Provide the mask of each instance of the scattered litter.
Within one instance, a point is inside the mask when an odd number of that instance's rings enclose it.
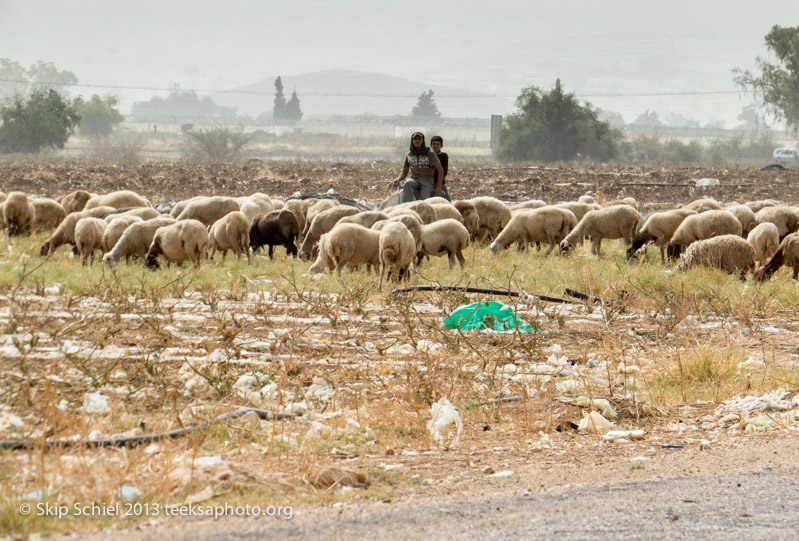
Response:
[[[250,389],[254,387],[258,382],[257,378],[251,374],[245,374],[240,376],[234,384],[232,388],[239,389]]]
[[[436,442],[443,445],[443,438],[440,430],[454,422],[456,426],[456,435],[450,444],[444,447],[452,448],[456,446],[463,429],[463,423],[457,411],[446,397],[442,397],[438,402],[433,404],[431,409],[432,419],[428,422],[427,427]]]
[[[93,393],[86,393],[84,397],[84,403],[83,408],[86,413],[97,413],[99,414],[111,412],[111,409],[108,404],[108,398],[98,391]]]
[[[217,465],[222,463],[223,459],[218,454],[213,456],[206,456],[197,458],[193,461],[193,465],[198,468],[201,467]]]
[[[501,471],[488,475],[488,477],[497,478],[504,477],[508,477],[513,476],[515,472],[511,470],[503,470],[505,471]]]
[[[721,185],[719,179],[715,178],[702,178],[696,181],[696,187],[705,187]]]
[[[587,408],[589,407],[593,410],[598,410],[606,419],[614,419],[618,416],[607,399],[591,399],[588,397],[583,395],[566,401],[577,406]]]
[[[483,301],[461,306],[444,319],[443,324],[446,328],[451,329],[471,330],[490,329],[497,331],[512,331],[516,329],[522,332],[531,332],[535,331],[530,325],[519,321],[512,307],[495,301]]]
[[[583,418],[578,425],[578,429],[589,434],[599,434],[607,431],[614,425],[602,415],[592,410],[590,413],[585,414]]]
[[[642,440],[646,432],[646,431],[638,429],[640,430],[615,430],[607,432],[608,433],[603,436],[603,440],[608,441],[620,441],[624,440],[628,441],[637,440]]]

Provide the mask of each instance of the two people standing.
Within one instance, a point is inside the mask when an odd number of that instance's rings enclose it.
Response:
[[[425,145],[425,137],[420,131],[412,134],[409,150],[405,155],[401,174],[393,182],[393,186],[398,187],[401,181],[411,174],[410,178],[404,182],[400,197],[400,203],[408,202],[438,196],[450,199],[444,187],[448,163],[448,155],[440,151],[444,139],[439,136],[434,136],[431,140],[432,149]]]

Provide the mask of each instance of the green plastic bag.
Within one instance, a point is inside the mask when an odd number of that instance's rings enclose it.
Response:
[[[459,307],[443,320],[443,325],[450,329],[459,328],[463,330],[484,329],[488,328],[498,331],[511,331],[517,329],[522,332],[533,332],[534,330],[530,325],[519,321],[511,306],[492,301],[484,301]]]

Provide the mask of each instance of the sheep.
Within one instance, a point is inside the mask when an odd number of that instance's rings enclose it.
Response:
[[[769,257],[775,253],[779,246],[779,232],[777,226],[769,222],[765,222],[754,227],[748,235],[747,240],[753,247],[755,251],[755,258],[759,265],[764,265]]]
[[[724,210],[710,210],[686,217],[674,232],[669,243],[670,254],[676,255],[680,253],[682,246],[686,246],[698,240],[708,239],[716,236],[730,234],[741,236],[742,230],[741,224],[733,214]]]
[[[766,280],[782,266],[785,265],[792,267],[793,271],[793,280],[799,279],[799,233],[791,233],[784,238],[769,262],[755,272],[754,277],[761,282]]]
[[[509,207],[501,201],[492,197],[479,197],[468,200],[474,205],[479,217],[479,228],[477,233],[474,238],[479,241],[492,240],[498,235],[511,219],[512,214]]]
[[[392,222],[383,227],[379,235],[379,288],[382,288],[383,275],[387,269],[389,278],[393,269],[397,270],[397,281],[409,276],[408,269],[416,254],[416,243],[410,231],[401,222]]]
[[[359,212],[357,208],[345,205],[337,205],[322,212],[314,217],[312,222],[306,227],[307,231],[300,249],[299,256],[303,261],[307,261],[311,255],[311,251],[321,236],[321,235],[330,231],[340,219],[346,216],[350,216]]]
[[[271,201],[273,206],[273,210],[279,210],[285,208],[285,204],[282,200],[275,198],[270,198]]]
[[[732,274],[738,274],[741,279],[745,279],[746,273],[754,269],[755,261],[755,251],[751,244],[744,239],[738,234],[724,234],[692,243],[688,248],[677,266],[677,271],[683,271],[696,266],[702,266],[720,269]]]
[[[630,206],[637,210],[641,207],[640,206],[636,199],[632,197],[625,197],[625,198],[613,200],[605,202],[600,206],[604,207],[608,207],[617,205],[621,204],[625,204]]]
[[[102,250],[102,238],[107,224],[103,219],[91,217],[84,217],[77,221],[75,228],[75,244],[80,255],[82,264],[86,265],[87,257],[92,264],[94,260],[94,252],[98,250]]]
[[[578,198],[578,202],[582,203],[591,204],[596,204],[596,201],[594,197],[589,194],[584,194]]]
[[[560,242],[561,252],[568,252],[577,244],[581,243],[584,237],[589,237],[592,242],[591,252],[597,256],[601,256],[601,242],[603,238],[614,239],[623,238],[627,244],[631,244],[637,227],[642,217],[634,208],[626,204],[621,204],[587,212],[565,239]]]
[[[432,204],[432,206],[436,215],[436,220],[441,220],[447,218],[455,219],[463,224],[463,217],[459,211],[450,203],[442,203],[440,204]]]
[[[191,202],[185,206],[183,210],[177,217],[177,221],[192,219],[199,221],[206,226],[210,226],[230,212],[238,211],[240,208],[238,203],[232,198],[220,196],[215,196],[200,200]]]
[[[187,259],[193,263],[195,268],[199,268],[201,260],[210,247],[210,240],[206,226],[203,222],[193,219],[183,219],[174,224],[159,228],[155,233],[152,243],[145,257],[145,267],[150,268],[160,268],[157,258],[162,254],[170,266],[173,261],[183,261]]]
[[[207,196],[193,196],[191,198],[179,201],[174,205],[170,211],[170,216],[176,219],[183,211],[188,204],[198,201],[200,201],[210,198]]]
[[[395,206],[390,208],[386,213],[390,218],[397,217],[403,215],[410,215],[417,219],[424,225],[424,222],[419,214],[415,211],[411,209],[404,207]]]
[[[776,206],[780,205],[780,202],[773,200],[768,199],[766,200],[750,201],[745,203],[746,207],[747,206],[756,214],[764,208]]]
[[[111,251],[105,254],[103,260],[110,265],[115,263],[124,257],[127,263],[133,257],[140,258],[144,257],[147,253],[157,230],[161,228],[178,223],[175,219],[169,216],[163,216],[153,219],[131,224],[124,231],[122,235],[114,245]]]
[[[320,200],[316,199],[314,200],[308,200],[312,203],[308,205],[303,204],[305,219],[305,227],[302,233],[303,239],[307,234],[310,226],[314,218],[321,213],[334,207],[340,206],[338,201],[330,199],[322,199]]]
[[[436,220],[436,214],[431,204],[430,204],[425,200],[418,200],[401,204],[392,209],[386,214],[393,215],[399,210],[408,209],[417,213],[422,220],[424,224],[430,224]]]
[[[265,199],[254,194],[244,200],[240,207],[240,211],[244,214],[248,221],[248,224],[252,222],[257,215],[268,213],[275,209],[271,199]]]
[[[417,254],[421,249],[423,228],[424,224],[416,217],[410,214],[402,214],[382,221],[376,222],[371,228],[371,229],[380,231],[390,223],[399,222],[406,226],[406,227],[414,238]]]
[[[456,220],[452,219],[444,219],[424,226],[422,232],[422,239],[421,254],[433,256],[440,256],[447,255],[450,269],[454,267],[456,256],[462,269],[466,266],[462,252],[469,244],[469,233],[465,226]],[[417,265],[422,260],[418,258]]]
[[[548,205],[542,200],[535,199],[514,204],[510,206],[511,212],[514,213],[521,210],[532,210],[544,207]]]
[[[680,207],[682,209],[689,210],[693,210],[698,213],[702,213],[711,210],[722,210],[722,206],[715,200],[711,198],[700,198]]]
[[[1,201],[3,202],[0,202],[0,230],[4,230],[6,229],[6,225],[3,214],[4,214],[3,210],[5,205],[5,201]]]
[[[562,208],[571,211],[579,222],[584,217],[586,213],[592,210],[599,210],[604,207],[597,204],[591,204],[575,202],[567,202],[565,203],[561,203],[553,206],[557,208]]]
[[[85,205],[92,196],[93,195],[84,190],[77,190],[56,199],[62,206],[67,214],[84,210]]]
[[[112,221],[124,217],[137,217],[143,220],[149,220],[161,216],[161,214],[152,207],[137,207],[133,208],[129,208],[117,209],[120,211],[105,217],[106,222],[110,223]]]
[[[363,264],[367,264],[367,272],[371,271],[372,266],[377,267],[379,263],[379,240],[382,232],[363,227],[357,224],[346,224],[337,224],[321,237],[318,257],[308,271],[312,273],[322,272],[326,269],[335,270],[339,276],[342,269],[347,264],[355,266]]]
[[[491,252],[497,252],[506,248],[515,241],[520,249],[527,249],[528,242],[546,242],[551,245],[544,255],[548,256],[552,251],[569,233],[576,224],[576,219],[570,211],[549,207],[516,212],[506,226],[495,239],[490,246]]]
[[[139,216],[122,216],[108,223],[102,237],[101,248],[104,253],[107,253],[111,251],[122,236],[127,228],[134,223],[138,223],[144,221]]]
[[[646,244],[650,242],[654,242],[659,246],[662,263],[665,263],[666,257],[665,250],[673,234],[686,217],[697,214],[694,210],[686,209],[674,209],[653,214],[648,218],[638,232],[630,245],[627,249],[627,256],[629,260]]]
[[[283,245],[286,249],[287,254],[297,258],[297,249],[295,242],[299,235],[300,229],[295,213],[287,209],[281,209],[257,216],[250,225],[249,235],[250,247],[254,252],[262,246],[267,245],[269,258],[273,260],[274,245]]]
[[[40,251],[40,256],[46,256],[51,254],[59,247],[64,244],[76,245],[74,237],[76,224],[78,220],[84,217],[91,217],[104,218],[109,215],[115,213],[117,209],[110,207],[96,207],[91,209],[70,213],[66,217],[46,241],[42,245]]]
[[[799,218],[794,208],[784,205],[779,205],[771,207],[766,207],[757,212],[755,216],[757,224],[768,222],[772,223],[778,227],[780,240],[789,234],[796,232],[799,227]]]
[[[445,198],[439,196],[435,196],[430,198],[424,199],[425,202],[431,205],[444,204],[450,204],[452,203]]]
[[[211,259],[214,256],[217,249],[221,250],[224,259],[228,250],[232,250],[239,260],[243,251],[246,256],[249,264],[251,261],[249,248],[250,240],[249,235],[250,221],[246,215],[240,211],[233,211],[217,221],[210,227],[209,236],[211,247]]]
[[[738,219],[742,226],[742,236],[746,237],[757,224],[755,214],[747,205],[733,205],[726,208],[727,211],[730,212]]]
[[[452,203],[455,208],[460,212],[463,219],[463,222],[470,234],[470,238],[474,239],[476,234],[478,234],[480,230],[480,218],[476,208],[470,201],[459,200]]]
[[[285,202],[284,208],[292,213],[295,217],[299,226],[299,231],[298,238],[304,230],[306,223],[305,214],[305,210],[303,207],[303,200],[291,199]]]
[[[13,191],[8,194],[3,206],[3,219],[7,227],[9,236],[17,236],[30,233],[35,216],[35,209],[25,193],[17,191]]]
[[[128,190],[122,190],[103,195],[94,196],[89,199],[82,210],[87,210],[98,207],[107,206],[113,207],[117,209],[135,207],[151,207],[150,203],[145,199],[135,192]]]
[[[44,199],[33,199],[30,201],[34,209],[34,217],[32,227],[32,231],[49,230],[54,230],[65,218],[67,213],[60,203],[52,199],[42,198]]]
[[[387,214],[380,211],[364,211],[353,215],[342,218],[338,223],[355,223],[363,226],[369,229],[375,223],[379,221],[388,219],[389,217]]]

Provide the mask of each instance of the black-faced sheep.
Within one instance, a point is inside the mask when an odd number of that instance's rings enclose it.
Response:
[[[175,219],[169,216],[164,216],[129,225],[115,244],[112,250],[104,255],[103,259],[106,263],[113,264],[124,257],[127,263],[131,257],[142,258],[146,255],[151,245],[156,232],[159,229],[177,223]]]
[[[444,219],[424,226],[422,232],[422,238],[421,255],[440,256],[447,255],[450,269],[454,267],[456,257],[462,269],[466,266],[462,252],[469,244],[469,232],[463,224],[453,219]],[[417,264],[422,261],[419,257]]]
[[[307,227],[307,231],[300,249],[299,256],[304,262],[311,258],[311,251],[322,235],[332,230],[339,220],[344,217],[353,215],[359,212],[357,208],[345,205],[336,205],[316,215]]]
[[[627,249],[627,257],[632,258],[646,243],[653,242],[660,248],[661,261],[665,264],[665,250],[674,233],[686,217],[697,214],[694,210],[686,209],[676,209],[655,213],[650,216],[639,230],[629,247]]]
[[[701,266],[719,269],[734,274],[738,274],[741,279],[745,278],[746,273],[754,269],[755,253],[751,244],[737,234],[727,234],[712,237],[708,239],[696,241],[689,246],[677,266],[677,270],[683,271],[692,267]]]
[[[188,259],[193,263],[195,268],[199,268],[200,262],[210,247],[210,240],[206,226],[200,221],[192,219],[183,219],[174,224],[160,228],[156,231],[151,245],[145,257],[145,267],[150,268],[159,268],[158,256],[162,255],[170,266],[173,261],[184,261]]]
[[[537,209],[518,211],[513,214],[512,218],[490,246],[491,250],[495,252],[506,249],[511,243],[517,243],[520,249],[526,249],[529,242],[541,243],[545,242],[551,245],[544,255],[549,255],[552,251],[569,233],[577,223],[573,214],[569,211],[552,207],[543,207]]]
[[[747,240],[753,247],[755,251],[755,258],[759,265],[765,265],[766,261],[775,253],[779,246],[779,234],[777,226],[769,222],[765,222],[754,227],[748,235]]]
[[[379,287],[382,288],[383,276],[387,269],[389,278],[393,270],[397,270],[397,281],[405,277],[409,277],[408,269],[416,254],[416,244],[409,230],[401,222],[391,222],[381,229],[379,239],[379,262],[380,270]]]
[[[762,281],[769,279],[771,275],[778,271],[781,266],[786,265],[793,268],[793,279],[796,280],[799,276],[799,233],[793,233],[786,236],[782,241],[771,259],[765,266],[758,269],[754,275],[757,280]]]
[[[90,217],[85,217],[77,221],[75,228],[75,244],[80,255],[82,264],[86,265],[87,258],[93,264],[95,251],[102,250],[102,239],[107,224],[103,219]]]
[[[275,245],[285,246],[287,254],[297,258],[297,248],[295,243],[299,236],[300,228],[295,213],[285,208],[280,210],[276,210],[266,214],[257,216],[253,221],[249,229],[250,246],[255,253],[261,246],[268,245],[268,255],[272,260]]]
[[[637,227],[641,219],[641,215],[632,206],[625,204],[621,204],[587,212],[565,239],[561,241],[560,246],[562,252],[567,252],[582,241],[584,237],[590,238],[592,243],[591,251],[594,255],[601,256],[601,240],[606,239],[618,239],[623,238],[627,244],[631,244]]]
[[[3,204],[3,219],[7,227],[9,236],[17,236],[30,233],[35,216],[35,209],[25,193],[17,191],[9,193]]]
[[[686,217],[675,231],[669,243],[669,248],[672,254],[679,254],[681,248],[699,240],[708,239],[717,236],[730,234],[741,236],[742,226],[732,213],[724,210],[710,210]]]
[[[228,250],[233,250],[238,260],[244,252],[250,263],[250,253],[249,249],[250,241],[249,234],[250,222],[246,215],[240,211],[234,211],[217,220],[210,229],[209,234],[211,249],[211,259],[214,256],[217,250],[221,250],[223,260]]]

